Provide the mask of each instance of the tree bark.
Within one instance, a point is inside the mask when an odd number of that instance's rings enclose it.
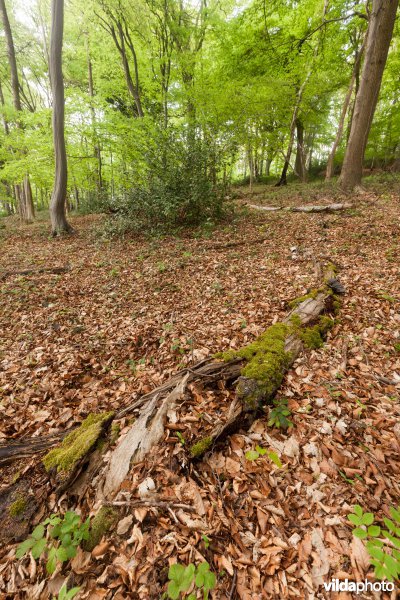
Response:
[[[21,91],[18,72],[14,42],[5,2],[5,0],[0,0],[0,8],[6,41],[8,58],[10,68],[11,80],[11,85],[14,107],[17,113],[22,112],[21,95]],[[18,184],[18,189],[16,189],[16,195],[18,198],[19,211],[21,220],[25,222],[31,222],[34,217],[34,212],[32,194],[28,175],[26,175],[22,185]],[[8,135],[9,131],[8,125],[4,119],[4,124],[6,135]],[[18,119],[18,127],[22,129],[21,123]],[[4,105],[4,98],[2,102]]]
[[[393,31],[399,0],[373,0],[366,50],[359,91],[356,98],[351,129],[339,183],[344,190],[349,191],[361,185],[363,162],[366,146],[375,110]]]
[[[334,160],[336,153],[338,147],[342,138],[345,120],[357,75],[359,71],[362,57],[365,47],[368,34],[367,30],[362,46],[357,54],[353,69],[351,80],[343,104],[340,116],[338,128],[332,148],[328,158],[326,172],[326,180],[331,179],[334,173]]]
[[[97,159],[97,170],[96,185],[99,196],[100,195],[103,187],[102,172],[102,160],[100,144],[98,139],[96,127],[96,116],[93,101],[94,96],[93,73],[92,62],[90,52],[88,35],[86,38],[87,61],[88,75],[88,87],[90,99],[90,107],[94,145],[94,153]]]
[[[307,182],[307,174],[305,160],[304,135],[304,127],[299,117],[296,122],[297,141],[297,145],[295,165],[295,171],[301,182]]]
[[[11,75],[11,84],[14,106],[17,111],[21,111],[22,109],[20,98],[20,89],[18,73],[14,43],[9,20],[5,3],[5,0],[0,0],[0,8],[2,15],[3,26],[7,45],[7,51]]]
[[[66,210],[65,206],[67,187],[67,161],[64,130],[64,89],[62,69],[62,50],[64,15],[64,0],[52,0],[52,16],[51,31],[50,54],[50,75],[53,97],[53,113],[52,117],[54,150],[55,156],[55,178],[50,207],[51,224],[53,236],[66,232],[70,232],[72,229],[66,218]]]

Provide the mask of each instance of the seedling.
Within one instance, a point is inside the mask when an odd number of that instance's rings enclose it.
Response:
[[[245,456],[247,460],[252,461],[256,460],[262,456],[266,454],[271,461],[279,468],[283,466],[278,456],[275,451],[265,449],[258,445],[257,445],[255,449],[250,451],[246,452]]]
[[[72,600],[80,590],[80,587],[76,587],[72,588],[69,590],[67,590],[66,581],[60,589],[58,596],[58,600]]]
[[[72,511],[68,511],[63,517],[53,514],[42,523],[35,527],[30,537],[19,545],[16,552],[16,559],[20,558],[29,552],[31,552],[33,558],[38,559],[43,555],[47,555],[46,569],[49,574],[53,574],[59,562],[65,562],[76,556],[78,546],[85,540],[89,539],[89,531],[90,517],[82,523],[79,515]]]
[[[210,590],[214,589],[216,582],[216,575],[210,571],[210,565],[206,562],[202,562],[197,568],[191,563],[185,567],[184,565],[177,563],[170,566],[168,574],[169,581],[167,590],[168,598],[175,600],[186,597],[187,600],[196,600],[196,593],[193,592],[186,596],[186,592],[195,584],[197,588],[203,591],[203,599],[207,600]]]
[[[288,400],[285,398],[281,398],[273,400],[274,408],[272,408],[269,415],[268,426],[280,428],[287,429],[293,425],[292,421],[286,417],[291,416],[291,412],[288,406]]]
[[[361,505],[355,505],[352,513],[348,515],[348,519],[355,528],[352,535],[366,541],[366,548],[371,558],[371,563],[375,568],[375,577],[378,579],[387,579],[391,581],[399,579],[400,575],[400,505],[396,508],[390,506],[390,513],[393,520],[384,517],[383,521],[387,529],[383,529],[379,526],[374,524],[375,518],[375,514],[368,512],[364,513]]]

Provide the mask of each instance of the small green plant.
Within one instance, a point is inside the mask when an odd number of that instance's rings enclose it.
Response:
[[[387,579],[391,581],[399,579],[400,575],[400,505],[396,508],[390,506],[390,513],[393,520],[384,516],[383,521],[387,529],[383,529],[379,526],[374,524],[375,518],[375,514],[368,512],[364,513],[360,505],[353,506],[353,513],[348,514],[348,519],[355,527],[353,530],[353,535],[363,540],[366,540],[366,547],[371,559],[371,563],[375,568],[375,577],[378,579]]]
[[[89,531],[90,517],[82,523],[79,515],[72,511],[67,511],[63,517],[53,514],[42,523],[36,526],[30,537],[19,545],[16,552],[16,558],[20,558],[30,551],[34,559],[39,559],[41,555],[45,554],[47,556],[46,569],[49,574],[54,573],[58,562],[66,562],[76,555],[78,546],[85,540],[89,539]]]
[[[66,581],[60,589],[57,600],[72,600],[80,590],[80,587],[75,587],[68,590],[67,589]]]
[[[118,277],[120,274],[119,270],[116,268],[114,268],[110,270],[110,276],[116,278],[114,277]]]
[[[167,269],[167,267],[165,263],[163,262],[158,262],[157,264],[157,268],[160,273],[162,273],[166,271]]]
[[[134,376],[136,373],[137,368],[137,364],[135,360],[132,359],[128,359],[126,362],[126,363],[131,371]]]
[[[204,534],[203,533],[201,537],[202,539],[205,547],[207,550],[210,544],[210,538]]]
[[[184,565],[177,563],[170,566],[168,574],[169,581],[167,591],[168,597],[172,600],[177,600],[186,596],[186,592],[192,587],[193,583],[202,591],[204,600],[208,598],[209,593],[216,585],[216,575],[210,571],[210,565],[206,562],[202,562],[197,568],[191,563],[185,567]],[[186,600],[196,600],[196,593],[191,593]]]
[[[185,439],[180,431],[176,431],[176,435],[178,438],[181,445],[184,446],[185,444]]]
[[[245,457],[247,460],[252,461],[257,460],[261,456],[267,455],[270,460],[279,468],[282,468],[282,463],[279,458],[276,452],[261,447],[261,446],[257,445],[255,449],[250,451],[246,452]]]
[[[273,400],[274,408],[272,408],[269,415],[268,426],[280,428],[287,429],[293,425],[292,421],[286,417],[291,416],[291,412],[288,406],[288,400],[285,398],[280,398]]]

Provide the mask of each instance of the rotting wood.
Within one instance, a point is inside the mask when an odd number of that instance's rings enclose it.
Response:
[[[271,402],[282,383],[284,376],[306,345],[305,327],[309,326],[309,332],[313,335],[315,327],[322,315],[334,312],[332,287],[345,292],[343,288],[336,278],[336,268],[330,263],[325,272],[322,286],[303,299],[292,309],[281,323],[272,326],[257,339],[262,340],[274,327],[277,332],[277,326],[283,326],[279,333],[285,332],[284,337],[283,351],[272,349],[269,353],[268,346],[259,360],[263,369],[268,373],[268,358],[271,358],[277,373],[266,381],[246,376],[246,366],[237,382],[236,389],[236,395],[229,408],[226,418],[215,426],[207,435],[192,446],[191,453],[192,459],[198,459],[219,440],[237,430],[245,423],[249,425],[249,421],[254,419],[258,408],[262,405]],[[264,356],[266,365],[261,364]],[[280,359],[279,351],[283,355]],[[240,356],[240,350],[236,354]]]
[[[308,205],[293,207],[275,206],[266,206],[250,204],[247,204],[248,207],[257,210],[265,211],[269,212],[284,211],[290,212],[313,213],[330,213],[353,208],[353,204],[347,203],[336,203],[328,205]]]
[[[161,439],[164,432],[164,422],[168,409],[184,395],[188,383],[200,380],[207,386],[223,380],[226,384],[236,381],[236,394],[226,413],[226,417],[211,430],[204,439],[197,442],[197,452],[191,451],[192,458],[198,459],[215,443],[251,421],[259,404],[271,401],[281,384],[285,374],[305,346],[304,334],[308,332],[319,335],[318,331],[313,332],[323,314],[333,312],[334,295],[333,290],[338,288],[334,265],[329,263],[319,288],[313,290],[305,297],[297,299],[289,313],[283,321],[268,328],[264,334],[274,328],[284,332],[283,359],[278,365],[279,369],[278,375],[273,381],[260,383],[247,375],[246,370],[249,361],[238,352],[224,360],[209,358],[182,370],[165,383],[121,410],[114,415],[114,421],[138,410],[144,405],[132,427],[113,451],[105,471],[101,476],[103,483],[97,487],[97,499],[100,504],[105,499],[113,498],[123,480],[129,471],[130,465],[141,461]],[[47,444],[53,445],[72,430],[63,433],[33,444],[23,442],[22,453],[18,457],[18,447],[22,443],[0,448],[0,457],[7,462],[46,449]],[[30,452],[30,448],[34,448],[34,452]]]

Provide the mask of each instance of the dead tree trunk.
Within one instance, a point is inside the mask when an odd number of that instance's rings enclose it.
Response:
[[[359,91],[355,100],[354,114],[349,138],[339,183],[344,190],[349,191],[361,185],[363,162],[366,146],[375,110],[393,31],[399,0],[373,0],[366,50]]]
[[[55,157],[55,178],[50,207],[51,224],[53,236],[73,231],[66,217],[67,167],[64,127],[64,87],[62,69],[62,51],[64,16],[64,0],[52,0],[52,17],[50,51],[50,75],[53,97],[53,114],[52,118],[53,130],[53,138]]]

